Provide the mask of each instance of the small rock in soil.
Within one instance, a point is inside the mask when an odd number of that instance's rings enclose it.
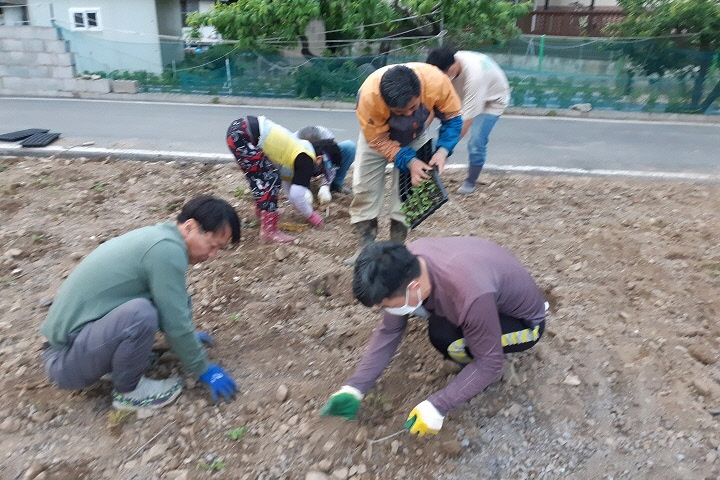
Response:
[[[360,427],[357,432],[354,440],[357,445],[364,443],[367,440],[368,436],[368,429],[365,427]]]
[[[54,299],[51,297],[43,297],[45,298],[41,298],[38,302],[38,307],[41,308],[46,308],[52,305]]]
[[[344,467],[343,468],[337,469],[332,472],[332,477],[333,479],[342,480],[346,480],[348,477],[348,469]]]
[[[279,261],[283,261],[284,260],[290,255],[290,251],[284,246],[280,246],[275,250],[274,254],[275,258]]]
[[[318,468],[322,471],[327,473],[328,472],[329,472],[332,467],[332,462],[331,460],[326,458],[326,459],[321,460],[318,464]]]
[[[188,480],[189,470],[185,469],[180,469],[178,470],[172,470],[167,472],[163,478],[163,480]]]
[[[328,329],[328,325],[323,323],[324,324],[319,324],[313,327],[310,332],[310,336],[313,338],[317,339],[322,337],[326,333]]]
[[[440,451],[448,457],[453,458],[459,457],[462,452],[462,448],[459,441],[454,440],[443,442],[440,446]]]
[[[391,443],[391,452],[393,455],[397,455],[398,452],[400,447],[400,442],[397,440],[393,440]]]
[[[321,472],[315,471],[311,471],[306,474],[305,479],[306,480],[328,480],[329,478],[326,474]]]
[[[280,385],[277,390],[276,393],[276,399],[281,403],[286,401],[288,397],[289,393],[289,391],[288,387],[284,385]]]
[[[143,454],[141,462],[143,465],[156,460],[163,456],[168,449],[168,445],[164,443],[159,443],[154,445],[147,451]]]
[[[564,379],[563,383],[567,385],[574,386],[579,386],[581,383],[581,381],[576,375],[570,374]]]
[[[706,365],[714,364],[717,360],[717,356],[713,349],[706,345],[692,345],[688,347],[688,353],[694,358],[698,361]]]
[[[32,480],[37,478],[47,467],[41,464],[35,464],[26,470],[21,480]]]

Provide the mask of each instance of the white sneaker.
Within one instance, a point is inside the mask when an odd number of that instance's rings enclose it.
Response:
[[[113,408],[120,410],[128,410],[132,411],[145,408],[152,409],[157,409],[166,406],[173,402],[182,391],[183,381],[179,376],[175,376],[162,380],[155,380],[149,379],[143,376],[134,390],[126,393],[119,393],[113,390]]]
[[[457,193],[466,195],[469,194],[473,193],[475,189],[475,185],[471,184],[466,181],[466,182],[462,183],[464,184],[458,188]]]

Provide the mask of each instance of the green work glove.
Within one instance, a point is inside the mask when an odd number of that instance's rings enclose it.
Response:
[[[333,394],[325,404],[321,410],[321,416],[339,416],[351,420],[356,418],[363,395],[357,388],[346,385]]]

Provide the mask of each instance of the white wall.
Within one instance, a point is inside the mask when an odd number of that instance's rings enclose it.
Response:
[[[158,28],[158,33],[165,36],[178,37],[182,36],[182,23],[180,3],[178,0],[156,0],[156,5]],[[180,62],[184,57],[183,43],[164,39],[160,39],[161,53],[161,62],[164,67],[174,61]]]
[[[88,71],[139,70],[161,73],[163,68],[161,46],[158,41],[159,27],[155,0],[52,0],[52,10],[57,26],[61,27],[64,36],[70,43],[70,50],[74,53],[78,72]],[[99,8],[101,25],[98,31],[74,30],[69,12],[71,8]],[[51,26],[51,10],[47,0],[27,0],[31,24],[37,26]],[[178,3],[177,11],[178,23],[180,14]],[[172,0],[157,0],[169,3]]]

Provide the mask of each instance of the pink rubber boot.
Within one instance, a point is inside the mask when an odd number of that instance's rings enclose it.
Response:
[[[262,240],[280,243],[291,243],[296,239],[279,231],[278,228],[279,213],[277,212],[260,211],[261,224],[260,237]]]

